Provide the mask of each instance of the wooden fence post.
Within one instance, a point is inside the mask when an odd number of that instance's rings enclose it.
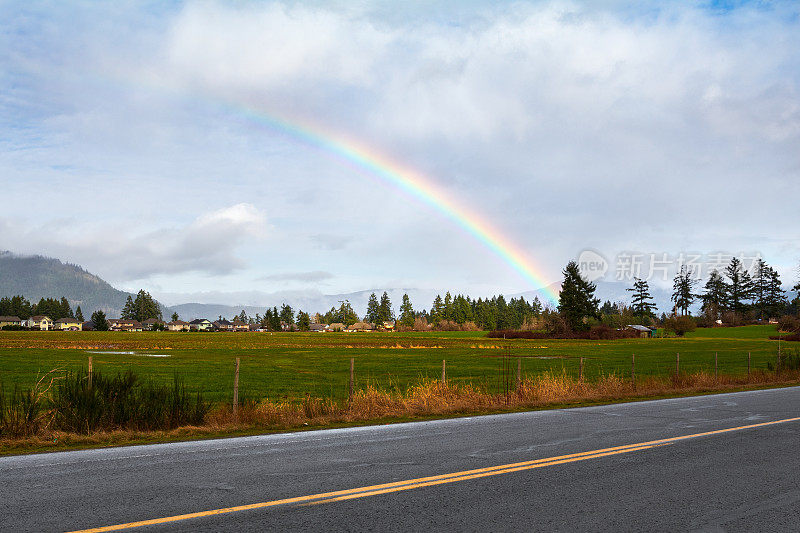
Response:
[[[583,381],[584,367],[584,358],[580,356],[579,367],[579,380],[582,384]]]
[[[239,393],[239,379],[240,363],[240,359],[238,356],[235,361],[234,387],[233,390],[233,412],[234,418],[238,423],[238,415]]]
[[[350,358],[350,366],[349,389],[349,394],[348,403],[352,403],[354,392],[354,358]]]
[[[747,366],[748,372],[748,381],[750,380],[751,368],[751,352],[748,352],[748,362]]]
[[[631,365],[631,376],[632,384],[635,391],[636,386],[635,369],[635,354],[632,354]]]
[[[521,387],[522,378],[521,365],[521,357],[518,357],[517,374],[517,389],[518,391]]]
[[[675,373],[676,379],[679,375],[680,359],[679,353],[676,353],[676,369]]]
[[[93,366],[93,357],[90,355],[88,358],[88,386],[90,390],[92,386]]]
[[[443,384],[446,383],[446,360],[443,359],[442,362],[442,375],[441,380]]]
[[[719,353],[715,352],[715,380],[718,379],[718,354]]]

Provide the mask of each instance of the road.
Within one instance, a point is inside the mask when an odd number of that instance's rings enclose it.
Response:
[[[5,531],[68,531],[146,521],[158,522],[120,529],[124,531],[261,531],[270,530],[363,531],[449,530],[466,531],[660,531],[693,530],[711,531],[798,530],[800,520],[800,387],[625,404],[288,434],[0,458],[0,530]]]

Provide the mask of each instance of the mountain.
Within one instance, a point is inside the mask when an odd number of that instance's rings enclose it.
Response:
[[[284,304],[289,304],[295,311],[302,310],[312,314],[317,312],[324,313],[334,307],[338,307],[343,300],[349,301],[355,312],[361,317],[365,314],[370,293],[375,292],[378,297],[386,290],[396,311],[398,310],[404,293],[408,293],[415,309],[430,309],[431,304],[436,295],[435,291],[414,289],[392,288],[394,289],[378,289],[336,294],[324,294],[317,291],[288,291],[272,293],[253,292],[247,293],[202,293],[188,296],[206,299],[208,303],[182,303],[169,306],[169,312],[176,311],[182,320],[190,320],[197,318],[215,319],[220,315],[228,319],[244,310],[250,316],[257,314],[263,315],[267,307],[280,307]],[[172,294],[167,297],[173,301],[181,296],[177,294]],[[231,305],[225,300],[243,302],[237,305]]]
[[[63,262],[57,259],[40,256],[27,256],[17,255],[7,251],[0,251],[0,296],[22,295],[35,304],[40,298],[55,297],[66,297],[74,310],[79,304],[86,318],[96,310],[101,309],[110,317],[119,316],[127,298],[131,294],[117,289],[97,276],[88,272],[79,266]]]

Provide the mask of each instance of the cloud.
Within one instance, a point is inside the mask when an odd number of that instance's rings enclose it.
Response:
[[[625,249],[668,251],[763,248],[764,255],[774,263],[797,264],[795,190],[800,174],[800,17],[794,3],[740,3],[724,11],[706,3],[534,1],[389,3],[377,2],[216,2],[212,0],[163,5],[135,4],[29,7],[0,38],[0,70],[9,74],[0,83],[0,175],[5,176],[0,234],[4,247],[59,256],[121,277],[154,276],[166,292],[192,291],[212,275],[216,290],[246,290],[267,264],[277,276],[319,268],[331,273],[330,290],[349,291],[397,280],[408,285],[512,291],[526,289],[525,280],[450,219],[374,173],[352,165],[320,138],[352,139],[432,181],[449,198],[490,223],[502,237],[538,263],[545,279],[556,280],[565,261],[591,246],[610,257]],[[284,126],[266,118],[273,115],[287,120]],[[269,229],[258,216],[269,212]]]
[[[312,242],[314,246],[321,249],[334,251],[344,249],[353,239],[349,236],[323,233],[321,234],[313,234],[309,236],[310,241]]]
[[[194,272],[210,275],[225,275],[246,267],[245,263],[237,254],[237,249],[250,241],[263,237],[268,229],[265,215],[250,204],[242,203],[201,215],[188,225],[175,227],[165,227],[144,233],[136,233],[128,227],[110,226],[99,230],[79,224],[75,220],[65,221],[57,225],[50,223],[31,228],[21,228],[8,221],[0,221],[0,237],[17,251],[50,255],[86,266],[99,272],[104,278],[119,281],[143,279],[160,274],[176,275],[181,273]]]
[[[274,274],[259,277],[254,281],[288,281],[311,282],[317,282],[331,279],[335,276],[329,272],[321,271],[310,271],[306,272],[294,272]]]

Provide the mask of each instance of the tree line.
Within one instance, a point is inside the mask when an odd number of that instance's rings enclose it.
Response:
[[[57,298],[41,298],[38,303],[33,304],[21,294],[13,297],[4,297],[0,298],[0,316],[15,316],[23,320],[27,320],[33,316],[45,315],[54,320],[58,320],[64,318],[74,318],[83,322],[84,320],[82,311],[80,305],[73,311],[68,301],[65,297]]]
[[[557,311],[563,326],[574,331],[585,330],[597,324],[615,324],[614,317],[634,318],[646,325],[657,321],[679,332],[697,325],[713,325],[719,321],[729,325],[737,325],[749,321],[776,318],[783,315],[794,315],[800,312],[800,281],[791,289],[799,293],[791,302],[782,287],[779,273],[762,259],[756,261],[752,274],[745,269],[738,258],[733,258],[723,271],[713,270],[703,287],[703,292],[694,292],[700,281],[694,277],[694,273],[684,266],[674,278],[671,299],[673,307],[658,318],[657,309],[647,281],[639,278],[634,278],[633,286],[627,289],[632,293],[630,304],[605,302],[601,308],[599,300],[594,295],[597,286],[582,277],[576,262],[570,261],[562,272],[564,276]],[[701,316],[695,318],[691,317],[691,309],[696,303],[700,303]],[[555,318],[548,316],[551,328]],[[615,325],[623,325],[618,319]]]

